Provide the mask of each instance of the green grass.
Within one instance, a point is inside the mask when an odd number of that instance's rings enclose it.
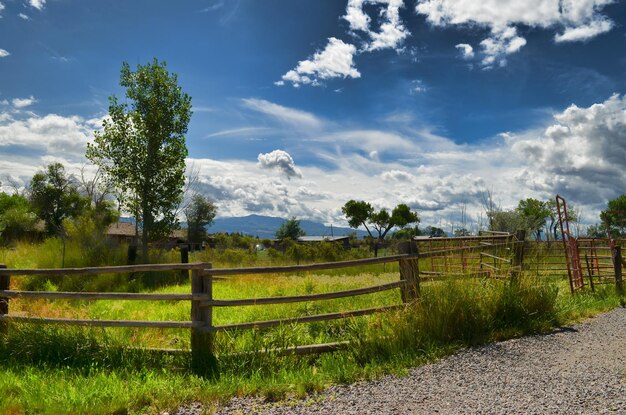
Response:
[[[30,324],[13,324],[0,341],[0,413],[152,414],[173,409],[184,403],[199,401],[210,406],[236,395],[260,394],[272,400],[321,390],[329,385],[373,378],[389,373],[403,374],[409,367],[445,356],[462,347],[549,330],[615,307],[620,303],[612,285],[596,286],[596,293],[586,292],[571,296],[567,280],[534,276],[529,273],[516,285],[501,281],[483,279],[443,280],[423,283],[420,301],[400,311],[350,319],[217,334],[215,342],[220,372],[220,379],[202,379],[192,374],[189,353],[162,353],[128,348],[132,346],[189,348],[189,331],[173,329],[86,329]],[[215,282],[213,297],[223,299],[295,295],[343,290],[395,281],[398,277],[397,266],[388,265],[325,273],[304,273],[297,275],[241,276]],[[190,306],[185,302],[106,301],[32,301],[16,300],[11,302],[11,312],[52,317],[159,320],[189,320]],[[226,308],[214,310],[215,325],[357,309],[400,303],[399,292],[394,290],[346,299],[285,305]],[[317,356],[285,356],[278,353],[290,346],[344,340],[352,342],[346,350]],[[22,255],[28,250],[18,246],[15,251],[0,251],[0,262],[21,261],[26,266],[37,266],[37,254],[29,265]],[[175,285],[147,289],[142,284],[135,287],[143,292],[191,292],[188,282]],[[53,282],[46,282],[41,288],[57,289]],[[14,277],[12,281],[18,287],[20,277]],[[171,259],[176,253],[169,253],[163,259]]]

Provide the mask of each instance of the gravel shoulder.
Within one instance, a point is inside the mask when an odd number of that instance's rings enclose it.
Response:
[[[626,309],[618,308],[582,323],[556,330],[548,334],[530,336],[463,350],[438,362],[411,369],[406,377],[388,376],[375,381],[332,387],[320,394],[307,399],[276,403],[267,403],[261,398],[235,398],[219,409],[215,414],[374,414],[378,415],[393,414],[626,414]],[[191,415],[200,408],[179,409],[178,415]]]

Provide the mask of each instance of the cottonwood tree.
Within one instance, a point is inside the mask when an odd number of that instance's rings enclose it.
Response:
[[[120,103],[114,95],[110,97],[109,116],[103,123],[103,131],[95,133],[94,142],[88,145],[87,158],[103,169],[107,178],[119,194],[125,209],[132,213],[140,223],[142,230],[142,246],[143,260],[148,262],[148,243],[170,233],[179,226],[175,211],[181,200],[184,185],[185,159],[188,153],[185,142],[185,136],[191,116],[191,98],[178,86],[176,74],[168,73],[165,62],[155,60],[145,65],[138,65],[137,70],[133,72],[127,62],[122,64],[120,83],[126,90],[127,103]]]
[[[195,194],[191,197],[191,201],[184,211],[188,228],[188,242],[200,242],[206,237],[206,226],[212,224],[217,212],[217,207],[211,200],[200,194]]]
[[[419,223],[419,218],[417,213],[412,211],[406,204],[399,204],[392,210],[391,214],[384,208],[378,211],[375,210],[369,202],[350,200],[342,207],[342,211],[348,220],[349,225],[354,228],[361,226],[365,227],[370,237],[375,238],[370,228],[377,232],[376,239],[380,241],[384,240],[389,231],[395,227],[403,228],[412,223]]]

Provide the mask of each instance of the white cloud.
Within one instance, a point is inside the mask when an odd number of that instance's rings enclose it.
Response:
[[[7,50],[0,48],[0,58],[3,58],[9,56],[10,54]]]
[[[318,128],[322,126],[323,122],[313,114],[301,110],[290,108],[261,99],[252,98],[242,99],[243,104],[248,108],[267,115],[281,122],[295,126],[305,128]]]
[[[455,47],[460,51],[462,58],[468,60],[473,58],[474,56],[474,51],[472,46],[468,44],[462,43],[461,44],[457,44]]]
[[[391,48],[396,50],[401,44],[410,34],[401,21],[399,11],[404,5],[403,0],[350,0],[347,5],[346,14],[342,17],[350,24],[350,29],[354,32],[362,32],[366,35],[367,39],[363,48],[364,51],[372,51]],[[380,6],[377,17],[381,20],[378,29],[371,29],[372,18],[364,11],[365,5]]]
[[[0,13],[5,9],[5,5],[4,7],[3,3],[0,2]]]
[[[608,20],[602,19],[600,20],[591,21],[589,24],[576,27],[568,27],[562,34],[558,34],[554,37],[556,42],[583,41],[594,37],[600,34],[610,31],[614,24]]]
[[[501,65],[506,63],[504,56],[516,52],[526,44],[526,40],[517,35],[517,26],[555,30],[555,42],[586,40],[611,30],[613,23],[599,11],[605,6],[614,2],[611,0],[528,0],[524,1],[514,0],[420,0],[416,6],[416,12],[426,16],[427,21],[436,26],[477,26],[490,29],[490,37],[482,41],[483,55],[482,60],[484,66],[489,66],[497,62]]]
[[[274,150],[272,152],[258,155],[258,161],[260,166],[265,169],[277,169],[284,174],[289,179],[295,177],[302,178],[302,174],[300,170],[296,168],[295,163],[291,155],[285,151],[281,150]]]
[[[512,150],[526,159],[532,167],[525,167],[519,174],[519,179],[529,182],[538,188],[545,188],[568,195],[582,203],[593,204],[604,204],[608,198],[613,198],[624,192],[623,184],[626,180],[626,98],[614,95],[605,101],[586,108],[580,108],[574,105],[554,116],[555,124],[548,126],[542,133],[523,135],[512,139]]]
[[[277,84],[281,85],[285,82],[290,82],[296,87],[302,84],[320,85],[321,81],[334,78],[359,78],[360,74],[354,66],[353,58],[356,52],[356,46],[346,43],[339,39],[332,37],[328,39],[328,43],[323,51],[318,51],[311,58],[299,62],[296,68],[287,72]]]
[[[405,171],[397,170],[392,170],[390,171],[386,171],[381,174],[381,178],[386,181],[391,181],[410,182],[414,177],[413,175]]]
[[[47,0],[29,0],[29,2],[30,6],[38,10],[42,10],[44,8],[46,1]]]
[[[414,80],[411,82],[411,86],[410,93],[413,94],[417,94],[425,92],[427,89],[423,81],[419,80]]]
[[[29,16],[23,13],[19,13],[19,15],[18,15],[21,19],[25,20],[29,20],[30,18]]]
[[[480,43],[482,47],[484,56],[482,61],[483,67],[488,67],[496,63],[502,66],[506,65],[506,55],[508,55],[516,52],[526,44],[526,39],[517,36],[517,29],[513,27],[508,27],[503,30],[498,32],[492,31],[492,37],[485,39]]]
[[[207,135],[207,138],[219,137],[230,136],[240,136],[245,135],[265,133],[271,129],[264,127],[244,127],[240,128],[230,129],[218,131]]]
[[[37,102],[37,100],[32,96],[28,97],[30,98],[16,98],[11,101],[11,102],[14,107],[19,109],[27,107]]]

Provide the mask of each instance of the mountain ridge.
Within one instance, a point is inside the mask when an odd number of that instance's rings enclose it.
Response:
[[[208,229],[208,233],[234,233],[238,232],[244,234],[261,238],[274,238],[276,230],[288,219],[282,218],[252,214],[247,216],[237,217],[228,217],[216,218],[213,223]],[[366,236],[368,232],[346,227],[327,226],[321,223],[309,220],[303,219],[300,222],[300,226],[307,236],[340,236],[349,235],[356,233],[358,237]]]

